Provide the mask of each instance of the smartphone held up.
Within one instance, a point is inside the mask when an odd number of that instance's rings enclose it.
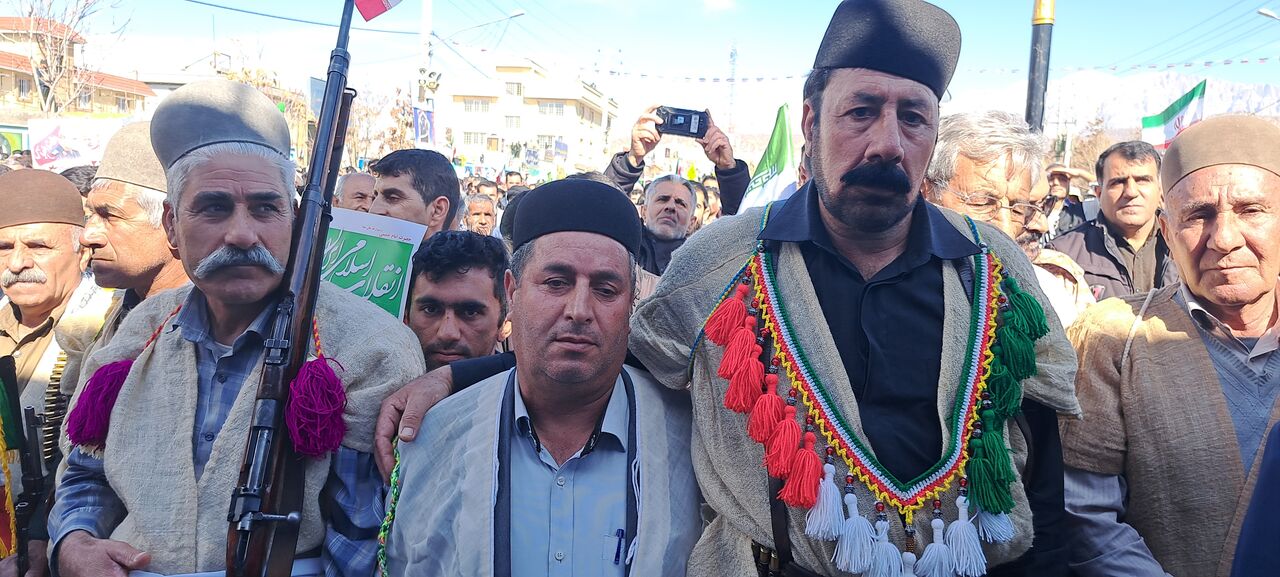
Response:
[[[657,125],[657,130],[661,133],[696,138],[701,138],[705,136],[709,125],[709,114],[705,111],[697,111],[665,106],[661,106],[656,111],[657,116],[662,119],[662,123]]]

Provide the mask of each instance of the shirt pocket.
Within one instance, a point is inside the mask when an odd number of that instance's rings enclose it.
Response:
[[[627,552],[627,543],[624,539],[620,547],[618,535],[615,533],[602,536],[601,541],[601,564],[599,575],[604,576],[625,576],[625,564]]]

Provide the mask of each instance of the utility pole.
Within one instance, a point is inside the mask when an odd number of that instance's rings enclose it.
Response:
[[[738,50],[737,52],[736,43],[731,47],[729,58],[730,69],[729,76],[729,106],[727,127],[730,134],[734,133],[736,128],[734,121],[735,100],[736,92],[737,78],[736,71]]]
[[[1054,0],[1035,0],[1032,22],[1032,37],[1025,119],[1031,129],[1037,132],[1043,132],[1044,106],[1044,99],[1047,88],[1052,30],[1054,22]]]

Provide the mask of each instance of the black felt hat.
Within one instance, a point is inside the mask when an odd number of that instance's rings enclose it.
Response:
[[[609,185],[585,179],[565,179],[548,183],[522,194],[517,205],[512,237],[513,250],[538,237],[557,232],[577,231],[601,234],[617,241],[632,254],[637,254],[641,242],[642,225],[635,207],[623,193]]]
[[[958,25],[952,16],[941,8],[920,0],[844,0],[837,8],[820,45],[814,63],[814,69],[861,68],[875,70],[916,81],[930,88],[939,98],[943,96],[956,68],[961,45],[961,34]]]

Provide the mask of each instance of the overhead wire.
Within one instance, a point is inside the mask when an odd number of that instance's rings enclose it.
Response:
[[[1227,14],[1233,9],[1250,0],[1240,0],[1224,9],[1214,9],[1214,14],[1207,19],[1203,19],[1196,22],[1187,28],[1169,36],[1153,45],[1114,62],[1109,66],[1118,66],[1125,61],[1130,60],[1175,40],[1184,39],[1186,34],[1196,29],[1204,26],[1218,17]]]
[[[1230,33],[1231,28],[1243,25],[1247,26],[1244,22],[1252,15],[1252,11],[1239,15],[1212,28],[1206,29],[1195,35],[1187,38],[1177,45],[1140,62],[1139,66],[1164,61],[1186,60],[1182,55],[1197,50],[1207,42],[1212,42],[1216,39],[1220,38],[1223,33]]]

